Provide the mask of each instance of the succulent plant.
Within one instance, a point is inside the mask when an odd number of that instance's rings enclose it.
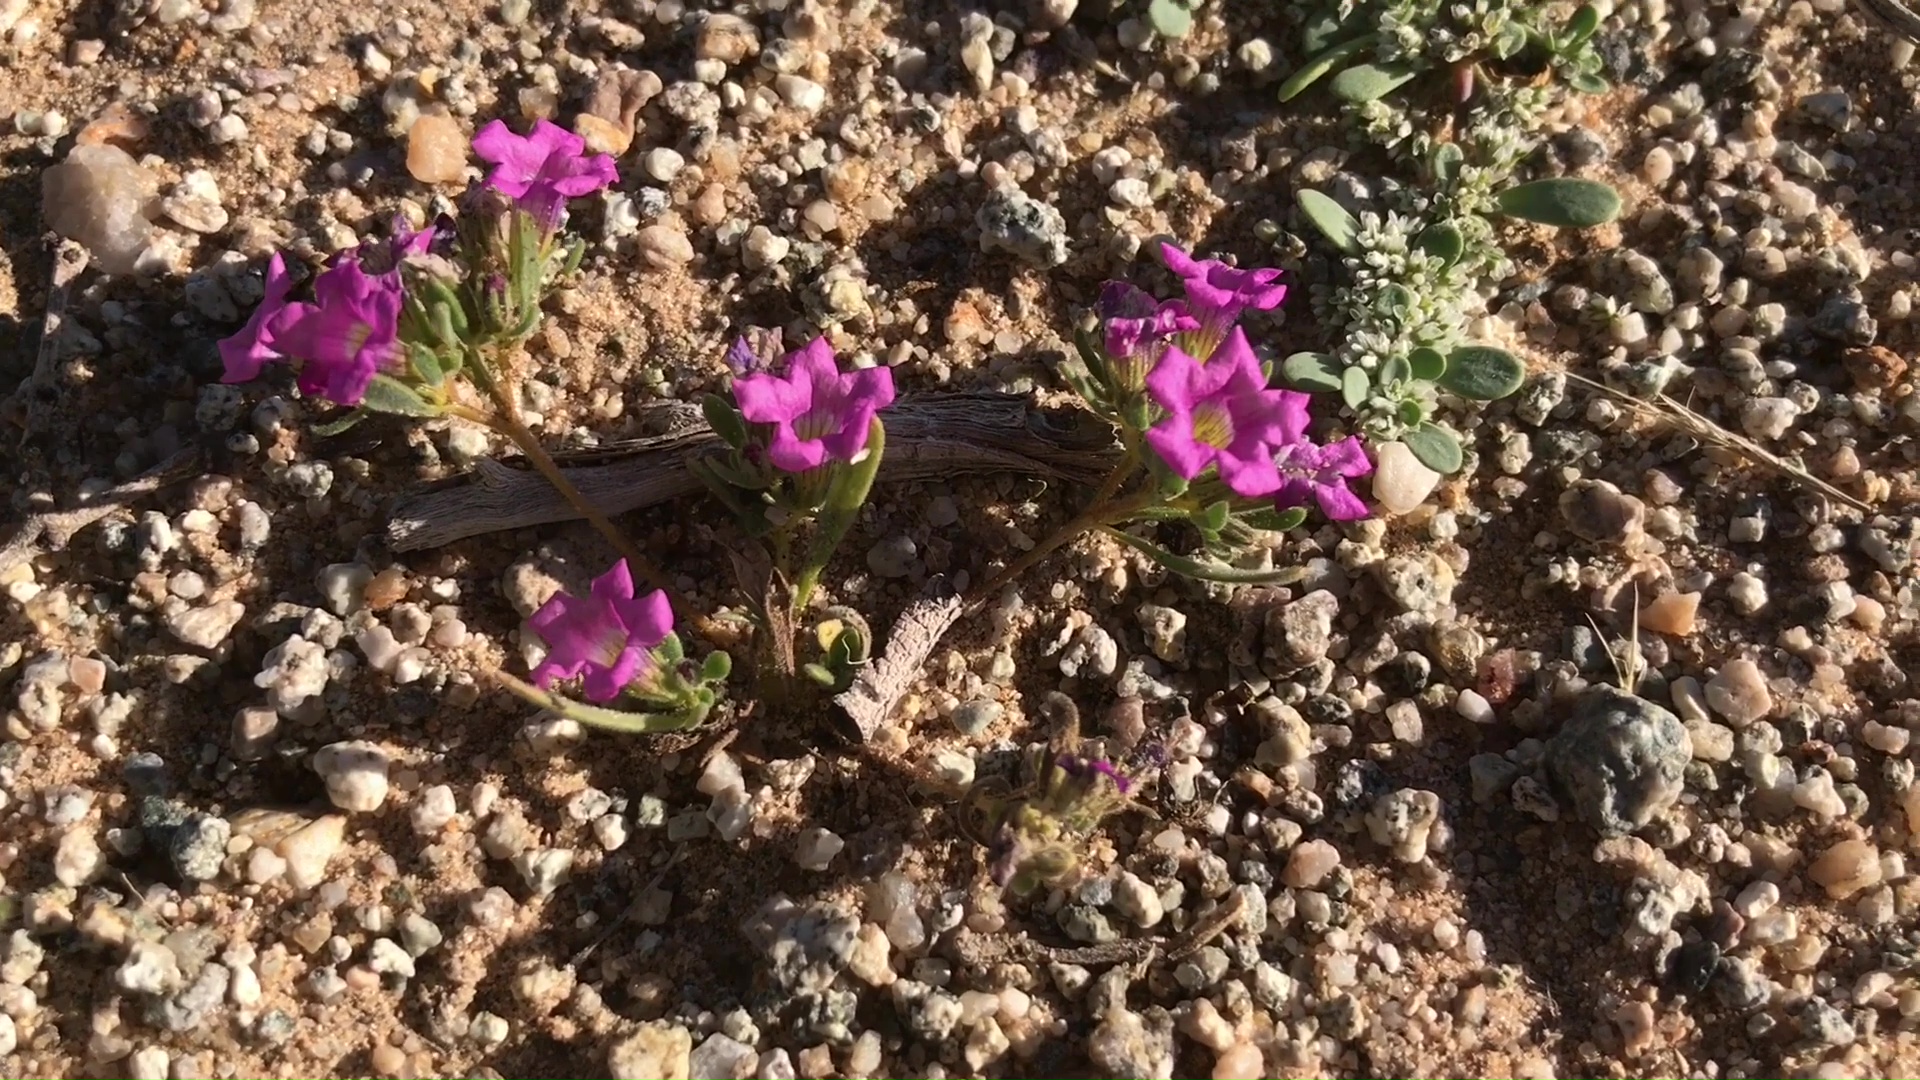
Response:
[[[1353,106],[1375,101],[1424,77],[1445,74],[1447,95],[1458,104],[1473,98],[1477,86],[1491,82],[1532,82],[1555,75],[1582,93],[1603,93],[1609,86],[1601,74],[1604,64],[1592,41],[1602,21],[1598,8],[1584,3],[1562,22],[1550,22],[1549,14],[1557,5],[1511,0],[1338,0],[1318,6],[1304,20],[1300,42],[1308,59],[1280,86],[1279,97],[1284,103],[1325,79],[1334,96]]]
[[[1621,210],[1619,195],[1603,183],[1573,178],[1550,178],[1489,192],[1491,173],[1468,169],[1459,144],[1439,143],[1426,162],[1427,191],[1402,200],[1408,212],[1365,210],[1357,217],[1325,193],[1304,189],[1297,196],[1301,213],[1341,255],[1346,282],[1324,296],[1323,311],[1344,333],[1334,353],[1296,352],[1281,363],[1281,377],[1298,390],[1339,394],[1370,437],[1402,440],[1430,467],[1447,474],[1460,468],[1464,458],[1456,435],[1432,417],[1440,389],[1468,400],[1491,401],[1513,394],[1524,381],[1525,364],[1506,350],[1463,340],[1469,311],[1481,305],[1480,284],[1504,275],[1506,260],[1495,244],[1490,212],[1553,227],[1588,227],[1612,220]]]

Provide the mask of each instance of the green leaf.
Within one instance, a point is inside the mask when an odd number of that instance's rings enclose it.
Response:
[[[718,394],[708,393],[701,400],[701,410],[707,423],[714,433],[735,450],[741,450],[746,445],[748,433],[743,418],[733,402]]]
[[[1342,374],[1342,394],[1343,400],[1349,408],[1358,409],[1363,405],[1371,392],[1372,382],[1368,372],[1356,365],[1346,368]]]
[[[794,610],[804,609],[813,592],[828,561],[854,523],[872,488],[885,449],[885,429],[880,417],[875,416],[870,423],[865,456],[853,465],[836,466],[824,501],[816,518],[814,535],[801,570],[795,580]]]
[[[1463,452],[1457,435],[1449,429],[1430,421],[1426,421],[1404,434],[1402,441],[1422,464],[1444,475],[1449,475],[1458,471],[1463,465]]]
[[[424,385],[437,388],[444,384],[445,373],[434,348],[415,343],[407,346],[406,351],[410,366],[415,374]]]
[[[1395,317],[1401,319],[1414,308],[1417,298],[1410,288],[1398,282],[1388,282],[1381,289],[1382,298],[1388,311]]]
[[[1283,103],[1289,101],[1331,71],[1342,61],[1366,48],[1373,40],[1372,35],[1368,34],[1331,46],[1309,60],[1280,86],[1277,99]]]
[[[1583,44],[1595,34],[1601,25],[1601,16],[1597,7],[1590,3],[1581,6],[1570,18],[1560,38],[1557,51],[1564,53],[1570,52]]]
[[[1097,410],[1105,411],[1108,407],[1108,398],[1097,385],[1088,368],[1077,361],[1069,359],[1057,364],[1056,371],[1087,404]]]
[[[1525,365],[1508,351],[1488,346],[1469,345],[1455,349],[1448,358],[1445,372],[1437,381],[1441,387],[1462,397],[1482,401],[1491,401],[1506,397],[1518,390],[1525,378]]]
[[[1611,83],[1603,77],[1588,72],[1574,71],[1565,75],[1568,85],[1579,92],[1591,95],[1602,95],[1611,91]]]
[[[355,407],[338,419],[328,422],[316,425],[312,429],[315,434],[321,437],[331,437],[341,434],[355,426],[371,414],[365,407]]]
[[[684,645],[677,633],[669,632],[655,649],[655,655],[662,665],[669,667],[678,663],[685,657]]]
[[[1411,69],[1401,65],[1378,65],[1367,63],[1346,68],[1333,78],[1329,88],[1336,97],[1353,104],[1363,104],[1377,100],[1411,80],[1417,74]]]
[[[1193,21],[1191,10],[1179,0],[1150,0],[1147,9],[1147,20],[1157,34],[1170,39],[1182,39],[1191,32]]]
[[[1516,56],[1526,47],[1528,36],[1526,28],[1517,22],[1509,21],[1504,23],[1496,33],[1493,44],[1493,52],[1498,59],[1505,60]]]
[[[1242,517],[1246,524],[1252,528],[1267,531],[1284,533],[1300,526],[1307,518],[1307,510],[1303,505],[1281,510],[1270,506],[1246,513]]]
[[[732,669],[732,659],[730,654],[723,650],[715,650],[706,657],[700,669],[700,678],[702,682],[713,683],[724,682],[729,676]]]
[[[1359,226],[1357,219],[1331,197],[1312,189],[1302,189],[1296,196],[1301,211],[1316,228],[1341,252],[1350,254],[1358,251],[1357,233]]]
[[[375,374],[372,379],[360,407],[375,412],[414,417],[433,417],[442,415],[443,409],[420,396],[413,388],[385,374]]]
[[[1558,227],[1592,227],[1612,221],[1621,213],[1622,205],[1618,193],[1606,184],[1590,180],[1563,177],[1534,181],[1504,190],[1495,198],[1499,209],[1508,215],[1541,224]]]
[[[1457,143],[1447,142],[1439,145],[1435,148],[1431,162],[1431,169],[1437,183],[1444,187],[1452,186],[1457,180],[1464,160],[1464,152]]]
[[[1392,388],[1409,380],[1413,373],[1410,361],[1406,358],[1397,354],[1388,358],[1382,363],[1378,379],[1379,385],[1383,388]]]
[[[1447,367],[1447,358],[1435,348],[1420,346],[1411,350],[1408,356],[1414,378],[1425,382],[1434,382],[1440,379]]]
[[[1449,266],[1457,262],[1464,253],[1465,243],[1464,236],[1458,228],[1449,222],[1438,222],[1427,227],[1420,234],[1417,243],[1426,254],[1439,259]]]
[[[1325,9],[1311,16],[1301,25],[1300,50],[1309,55],[1320,53],[1334,44],[1335,39],[1346,25],[1332,9]]]
[[[1147,540],[1113,528],[1102,526],[1109,534],[1139,551],[1157,563],[1176,573],[1201,580],[1230,584],[1283,584],[1298,580],[1304,576],[1305,570],[1297,567],[1286,567],[1267,570],[1249,570],[1216,563],[1202,562],[1172,553]]]
[[[823,687],[831,689],[835,687],[838,680],[833,672],[823,665],[816,662],[809,662],[802,665],[800,670],[805,676]]]
[[[1193,516],[1193,522],[1200,530],[1210,533],[1219,533],[1228,522],[1230,508],[1228,502],[1223,499],[1210,504]]]
[[[1286,357],[1281,363],[1281,377],[1294,389],[1316,393],[1340,391],[1342,385],[1341,368],[1330,354],[1311,352],[1299,352]]]

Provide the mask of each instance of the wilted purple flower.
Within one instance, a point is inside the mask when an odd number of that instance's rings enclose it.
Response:
[[[1246,309],[1270,310],[1282,303],[1287,291],[1286,286],[1276,283],[1282,271],[1272,268],[1243,270],[1216,260],[1196,260],[1189,253],[1170,243],[1162,242],[1161,251],[1166,265],[1182,279],[1186,295],[1188,313],[1199,321],[1198,329],[1187,335],[1192,343],[1182,342],[1191,353],[1205,360]]]
[[[293,286],[283,256],[277,251],[269,260],[264,280],[264,297],[241,331],[218,343],[225,370],[222,381],[226,383],[248,382],[258,378],[265,365],[280,356],[275,346],[275,322],[287,306],[286,298]]]
[[[1270,389],[1242,329],[1235,326],[1205,365],[1178,346],[1172,346],[1145,381],[1149,394],[1169,415],[1145,434],[1146,441],[1176,474],[1190,481],[1212,463],[1227,486],[1243,497],[1272,495],[1283,483],[1273,457],[1278,449],[1302,438],[1308,419],[1306,394]]]
[[[266,362],[278,358],[299,364],[298,385],[303,392],[349,406],[359,405],[374,374],[395,354],[402,290],[397,275],[369,275],[354,256],[345,257],[315,278],[313,303],[284,301],[291,286],[282,257],[276,253],[269,265],[264,300],[242,332],[220,343],[225,368],[224,383],[245,382],[257,377]]]
[[[1120,794],[1128,794],[1133,781],[1111,762],[1101,759],[1088,758],[1062,754],[1057,760],[1058,765],[1071,775],[1081,777],[1103,775],[1111,780]]]
[[[1276,505],[1282,509],[1303,505],[1311,498],[1328,519],[1335,521],[1359,520],[1369,515],[1366,506],[1348,487],[1346,480],[1371,475],[1373,468],[1358,437],[1349,437],[1324,446],[1303,440],[1281,447],[1276,457],[1276,465],[1284,480],[1276,496]]]
[[[485,185],[513,199],[547,229],[555,227],[568,199],[592,194],[617,182],[615,160],[607,154],[586,155],[583,138],[542,119],[524,136],[515,135],[503,121],[496,120],[483,127],[473,139],[474,152],[495,166]]]
[[[616,698],[625,687],[653,673],[655,662],[651,653],[671,633],[673,616],[667,594],[658,590],[636,598],[629,565],[623,558],[593,581],[589,597],[579,599],[563,592],[554,595],[528,619],[528,626],[549,645],[549,655],[531,672],[535,684],[545,689],[557,680],[583,677],[583,694],[591,701],[605,703]]]
[[[747,327],[726,352],[726,363],[737,377],[771,370],[781,353],[783,334],[780,328]]]
[[[759,373],[734,380],[734,396],[742,416],[750,422],[775,425],[767,450],[771,463],[785,472],[797,473],[818,467],[830,460],[854,462],[866,447],[870,424],[877,411],[894,401],[892,372],[885,367],[840,372],[830,345],[819,336],[802,349],[788,355],[784,374]]]
[[[1095,309],[1104,321],[1104,349],[1110,361],[1115,381],[1128,390],[1138,390],[1143,386],[1145,376],[1157,363],[1175,334],[1197,330],[1200,324],[1187,313],[1180,301],[1160,302],[1144,291],[1126,282],[1110,281],[1103,288]]]

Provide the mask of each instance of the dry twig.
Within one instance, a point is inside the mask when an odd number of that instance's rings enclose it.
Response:
[[[203,467],[203,453],[199,448],[182,451],[134,479],[100,494],[85,504],[68,510],[46,511],[31,515],[0,551],[0,575],[39,555],[63,550],[78,532],[137,499],[199,473]]]
[[[1874,507],[1761,446],[1749,438],[1730,431],[1671,397],[1661,394],[1650,400],[1635,397],[1598,381],[1568,373],[1569,379],[1608,394],[1637,414],[1647,417],[1702,441],[1716,445],[1738,454],[1752,463],[1766,468],[1814,490],[1829,498],[1867,514],[1875,512]]]
[[[8,418],[23,428],[22,443],[43,431],[48,400],[54,381],[54,361],[58,348],[58,341],[64,330],[65,315],[72,284],[88,264],[89,258],[85,248],[71,240],[61,240],[56,247],[51,278],[34,368],[31,374],[19,384],[4,405]]]

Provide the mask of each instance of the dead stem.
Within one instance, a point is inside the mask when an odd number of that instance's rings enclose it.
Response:
[[[1632,396],[1598,381],[1570,373],[1566,377],[1591,388],[1608,394],[1636,413],[1649,417],[1694,437],[1732,451],[1752,462],[1798,482],[1829,498],[1867,514],[1876,512],[1870,504],[1811,474],[1801,467],[1767,450],[1748,438],[1727,430],[1708,418],[1666,395],[1658,395],[1650,401]]]

